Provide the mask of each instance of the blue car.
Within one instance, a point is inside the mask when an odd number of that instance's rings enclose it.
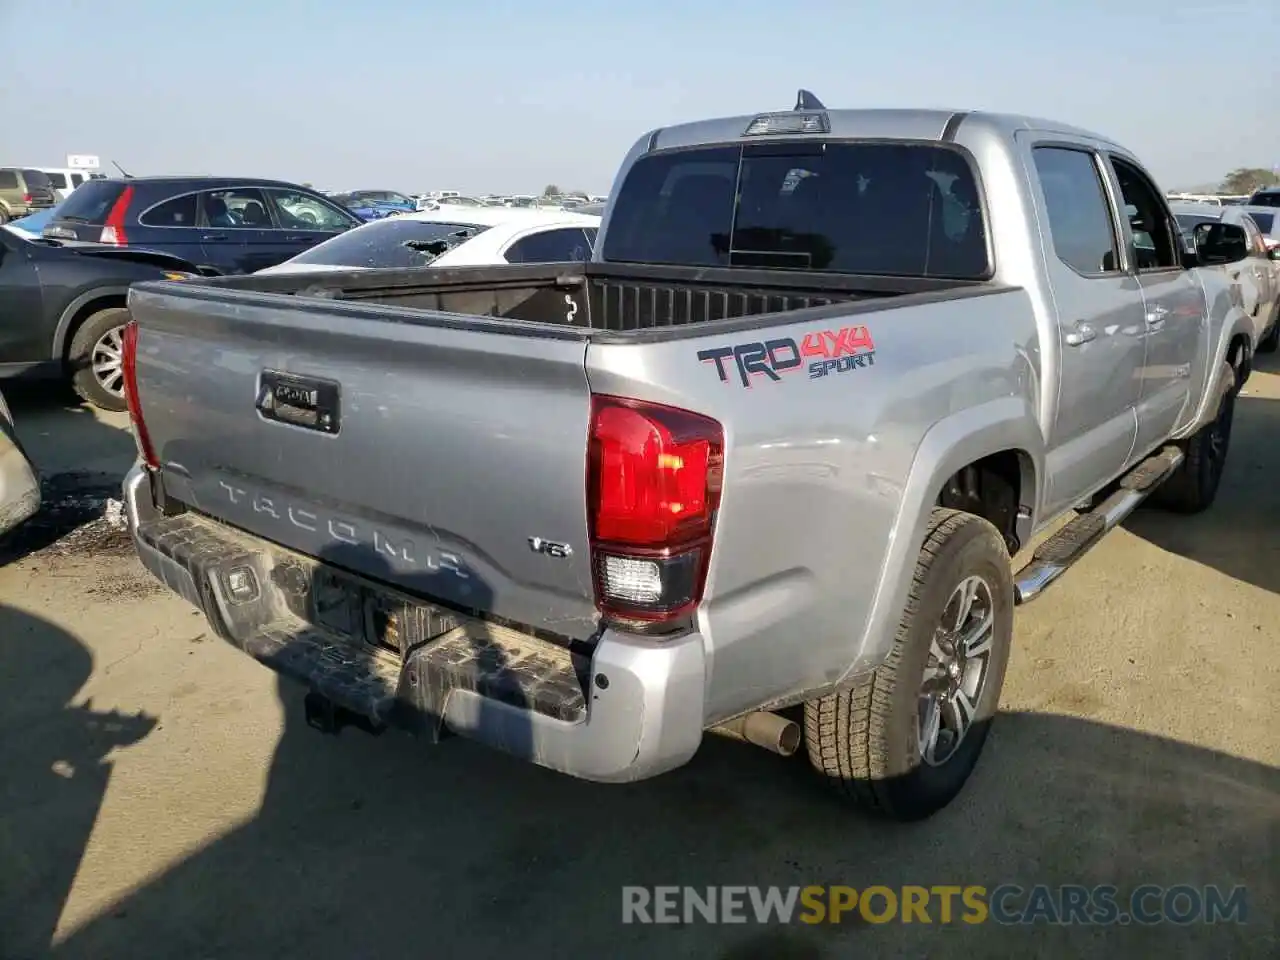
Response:
[[[56,206],[9,222],[7,226],[11,229],[24,235],[29,239],[39,238],[45,226],[55,214],[58,208]]]
[[[393,191],[377,190],[359,190],[335,196],[330,198],[340,203],[363,220],[368,221],[407,212],[416,212],[417,206],[411,198]]]

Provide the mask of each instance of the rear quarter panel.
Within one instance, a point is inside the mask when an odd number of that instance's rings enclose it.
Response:
[[[680,339],[630,344],[593,344],[587,352],[588,376],[594,393],[625,395],[686,408],[719,419],[725,430],[725,483],[700,627],[707,647],[707,722],[798,694],[817,691],[884,659],[896,625],[930,508],[950,472],[980,456],[1008,448],[1023,448],[1037,468],[1043,459],[1043,441],[1037,419],[1040,347],[1029,295],[1021,289],[993,289],[981,295],[862,311],[836,307],[803,312],[803,317],[785,325],[716,334],[709,324]],[[802,347],[807,334],[832,343],[851,327],[864,327],[871,344],[861,365],[815,375],[811,357],[776,379],[762,373],[744,379],[731,359],[722,380],[714,360],[699,358],[699,352],[788,337]]]

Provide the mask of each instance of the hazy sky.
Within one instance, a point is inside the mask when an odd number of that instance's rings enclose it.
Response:
[[[1280,0],[876,0],[643,0],[635,3],[544,0],[212,0],[70,0],[44,9],[28,0],[0,0],[0,35],[8,39],[0,68],[0,162],[60,166],[67,152],[99,154],[136,174],[179,172],[277,177],[329,188],[457,189],[466,192],[539,192],[546,183],[604,193],[630,143],[649,128],[692,119],[791,107],[797,87],[812,89],[829,107],[934,106],[1032,113],[1099,130],[1135,150],[1166,188],[1216,181],[1231,167],[1280,165]]]

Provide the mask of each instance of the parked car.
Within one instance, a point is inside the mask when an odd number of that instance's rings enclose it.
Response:
[[[28,239],[40,239],[43,229],[56,213],[56,206],[8,222],[0,226]]]
[[[1164,196],[1134,155],[1103,136],[1031,118],[921,110],[830,111],[803,93],[796,110],[720,119],[646,132],[626,156],[590,263],[331,273],[319,289],[305,276],[234,277],[133,287],[126,351],[140,461],[125,480],[126,511],[143,565],[206,613],[215,631],[242,650],[309,686],[307,720],[331,732],[351,718],[372,729],[398,722],[432,736],[446,728],[583,779],[630,782],[681,766],[713,729],[788,755],[804,742],[811,764],[844,796],[898,819],[924,818],[955,798],[975,766],[998,707],[1017,605],[1034,599],[1149,496],[1182,513],[1208,509],[1223,477],[1237,389],[1248,375],[1253,323],[1230,297],[1223,273],[1185,252]],[[1206,254],[1247,256],[1244,229],[1216,222],[1201,237]],[[1009,559],[1066,520],[1019,571]],[[782,710],[803,704],[804,728]]]
[[[1280,186],[1273,186],[1260,189],[1254,192],[1248,199],[1246,205],[1258,207],[1280,207]]]
[[[3,395],[0,393],[0,537],[15,528],[38,511],[41,504],[41,492],[39,474],[24,449],[15,430],[12,416]]]
[[[91,179],[90,171],[68,168],[37,168],[49,178],[58,200],[64,199],[79,186]]]
[[[261,270],[260,274],[328,272],[378,268],[438,267],[514,263],[533,263],[589,260],[600,218],[555,212],[484,208],[467,209],[443,207],[436,211],[408,214],[372,222],[320,244],[279,265]]]
[[[126,296],[130,284],[141,280],[190,278],[197,275],[193,264],[167,253],[136,248],[27,239],[8,229],[0,229],[0,379],[19,377],[68,377],[81,398],[106,410],[125,410],[121,356],[122,330],[127,319]]]
[[[376,190],[356,190],[342,195],[344,205],[354,211],[359,211],[363,219],[369,220],[402,213],[418,211],[419,207],[414,199],[394,191]]]
[[[1274,352],[1280,344],[1280,250],[1269,248],[1253,217],[1242,208],[1230,205],[1221,206],[1195,203],[1172,203],[1171,209],[1192,253],[1206,244],[1196,238],[1205,236],[1214,223],[1230,223],[1241,227],[1246,232],[1248,252],[1243,259],[1228,258],[1228,263],[1218,268],[1224,271],[1230,283],[1238,290],[1242,308],[1253,319],[1255,336],[1252,345],[1255,352]],[[1214,252],[1207,251],[1202,260],[1212,261]]]
[[[43,172],[31,168],[0,167],[0,225],[54,206],[58,199],[48,178]]]
[[[203,275],[251,272],[280,262],[361,223],[357,217],[315,191],[286,182],[231,178],[193,177],[150,177],[121,179],[93,179],[78,188],[62,204],[42,233],[47,238],[98,242],[122,247],[133,246],[167,252],[195,264]]]

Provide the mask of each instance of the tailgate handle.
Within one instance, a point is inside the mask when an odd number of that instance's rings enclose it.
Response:
[[[271,370],[263,370],[260,376],[256,407],[263,419],[334,435],[340,430],[340,387],[337,382]]]

